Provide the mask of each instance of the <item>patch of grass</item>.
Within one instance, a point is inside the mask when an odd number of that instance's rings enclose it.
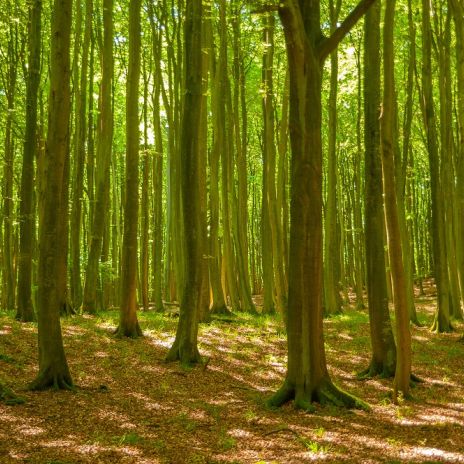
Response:
[[[197,427],[197,423],[192,419],[185,413],[181,413],[176,416],[174,421],[178,423],[188,432],[193,432],[195,431]]]
[[[130,445],[134,446],[138,444],[143,441],[144,441],[143,437],[142,437],[135,432],[130,432],[128,433],[123,435],[119,437],[115,437],[113,438],[113,442],[117,443],[119,445]]]
[[[328,444],[321,444],[316,441],[308,439],[308,438],[301,436],[297,440],[303,445],[304,445],[307,450],[315,454],[328,453],[332,450],[332,445]]]
[[[218,447],[223,451],[228,451],[236,447],[236,441],[232,436],[228,435],[226,430],[222,428],[221,432],[220,437],[218,441]]]

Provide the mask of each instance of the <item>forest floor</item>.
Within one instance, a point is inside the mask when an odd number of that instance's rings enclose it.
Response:
[[[206,365],[187,370],[176,364],[165,364],[163,360],[173,340],[177,319],[153,313],[138,313],[146,337],[135,340],[120,340],[111,335],[117,321],[117,312],[104,313],[97,317],[78,316],[62,320],[64,340],[69,364],[77,388],[75,392],[65,391],[27,392],[26,388],[37,372],[37,325],[16,323],[12,313],[0,313],[0,380],[27,400],[23,405],[10,406],[0,403],[0,463],[68,464],[75,463],[171,463],[175,464],[192,463],[289,463],[324,462],[331,463],[464,462],[464,344],[460,338],[464,328],[461,324],[457,333],[437,335],[427,330],[433,318],[434,301],[430,295],[417,299],[419,316],[425,327],[413,327],[413,372],[425,381],[413,390],[413,399],[395,405],[390,402],[391,380],[357,381],[355,374],[368,366],[370,348],[367,312],[347,308],[343,314],[325,320],[325,340],[330,373],[337,384],[368,402],[372,408],[370,412],[317,406],[314,414],[295,410],[291,404],[273,411],[264,402],[280,385],[285,374],[286,344],[284,329],[278,318],[240,315],[231,322],[216,320],[200,328],[200,351],[209,361]]]

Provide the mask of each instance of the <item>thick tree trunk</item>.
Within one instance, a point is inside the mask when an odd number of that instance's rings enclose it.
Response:
[[[278,406],[294,398],[296,407],[311,409],[311,401],[317,401],[351,407],[362,406],[360,401],[334,386],[327,370],[323,338],[322,315],[322,149],[321,132],[322,104],[321,99],[322,67],[325,59],[372,2],[362,2],[331,36],[321,42],[320,7],[318,0],[307,0],[303,2],[288,0],[281,4],[279,11],[285,34],[290,75],[290,136],[292,151],[291,182],[292,181],[289,280],[288,319],[287,327],[288,337],[288,366],[286,378],[281,388],[270,401],[271,405]]]
[[[73,385],[63,346],[60,323],[60,300],[59,277],[62,248],[60,246],[59,233],[63,230],[64,212],[67,205],[61,205],[64,196],[62,191],[69,187],[64,183],[66,159],[68,154],[70,103],[70,60],[69,56],[72,10],[72,0],[55,0],[53,9],[51,29],[50,87],[48,132],[45,165],[47,176],[44,180],[44,186],[39,244],[38,307],[39,374],[29,388],[39,390],[50,387],[59,388],[69,388]]]

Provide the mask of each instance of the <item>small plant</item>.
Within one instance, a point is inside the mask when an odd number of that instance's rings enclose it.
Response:
[[[387,443],[392,446],[397,447],[401,446],[401,441],[397,439],[389,437],[388,439],[387,437]]]
[[[316,436],[320,437],[321,438],[323,437],[325,433],[325,429],[322,427],[318,427],[315,431]]]
[[[313,453],[317,454],[322,453],[329,453],[332,448],[331,444],[325,445],[320,444],[316,441],[313,441],[301,436],[299,439],[300,443],[302,443],[307,449]]]
[[[251,422],[257,419],[258,415],[253,410],[249,409],[246,412],[245,410],[244,416],[247,422]]]

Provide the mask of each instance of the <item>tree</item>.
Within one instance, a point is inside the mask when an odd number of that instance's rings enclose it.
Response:
[[[422,82],[421,105],[426,135],[426,139],[430,170],[430,181],[432,212],[432,221],[431,229],[434,273],[437,289],[437,310],[432,329],[438,332],[446,332],[451,331],[450,314],[449,279],[447,270],[445,240],[445,221],[442,188],[440,178],[440,165],[437,140],[438,141],[433,93],[431,50],[432,46],[432,34],[430,22],[430,0],[422,0]]]
[[[60,322],[60,310],[61,300],[59,275],[62,249],[59,235],[63,230],[63,224],[66,218],[67,204],[63,205],[63,190],[67,189],[65,169],[68,152],[70,105],[70,43],[72,12],[72,0],[54,0],[51,25],[50,84],[47,143],[44,163],[46,176],[43,180],[44,187],[42,209],[42,216],[39,232],[38,320],[39,372],[35,380],[31,383],[30,388],[34,390],[41,390],[51,387],[63,389],[71,388],[73,383],[68,367],[63,345]]]
[[[409,317],[406,284],[406,276],[404,266],[396,193],[394,160],[395,154],[394,138],[395,110],[394,58],[393,45],[393,35],[395,8],[395,0],[386,0],[383,41],[384,67],[384,90],[381,123],[381,136],[382,160],[385,200],[385,212],[388,235],[388,242],[392,279],[396,324],[396,340],[398,348],[394,384],[394,402],[398,397],[398,392],[408,397],[411,372],[411,338],[409,328]]]
[[[38,92],[40,80],[41,32],[42,0],[35,0],[30,6],[30,27],[28,37],[28,72],[26,88],[26,121],[21,178],[20,203],[20,249],[18,267],[17,310],[16,318],[25,322],[31,321],[35,319],[32,297],[32,267],[34,226],[33,205],[34,179],[34,162],[36,158],[37,146],[36,136],[37,128],[37,114]]]
[[[111,217],[106,213],[108,205],[110,182],[110,164],[112,152],[113,125],[112,102],[113,62],[113,0],[103,0],[103,29],[102,72],[99,121],[99,136],[97,144],[96,162],[97,166],[95,207],[93,213],[90,241],[90,247],[86,269],[83,299],[83,312],[95,313],[97,309],[97,289],[99,261],[101,254],[105,222]]]
[[[292,150],[291,183],[291,213],[288,312],[287,332],[288,344],[288,364],[286,378],[281,388],[270,400],[271,405],[278,406],[294,398],[296,407],[311,409],[311,401],[317,401],[352,407],[363,405],[360,401],[336,387],[332,382],[327,369],[323,339],[322,314],[322,153],[321,130],[322,108],[321,95],[322,69],[325,59],[372,4],[374,0],[362,0],[337,29],[327,38],[323,38],[320,21],[320,0],[286,0],[279,5],[279,14],[283,25],[287,49],[290,77],[290,138]]]
[[[388,304],[387,283],[383,237],[384,223],[382,170],[380,148],[380,27],[381,3],[377,0],[366,14],[364,27],[365,31],[364,62],[364,118],[365,170],[365,237],[367,290],[372,350],[372,355],[370,365],[360,376],[374,376],[379,374],[386,377],[390,377],[394,375],[396,364],[396,347],[391,326]]]
[[[124,216],[124,231],[122,249],[122,265],[121,284],[120,317],[119,325],[116,332],[118,336],[122,336],[134,338],[143,335],[137,319],[137,255],[139,192],[139,119],[138,111],[139,85],[141,62],[140,56],[141,50],[141,0],[130,0],[129,9],[129,59],[126,92],[126,150]]]
[[[190,0],[186,6],[184,41],[184,86],[180,149],[181,153],[181,183],[184,229],[189,232],[184,236],[185,246],[185,281],[180,309],[180,313],[175,340],[167,356],[167,361],[174,361],[178,360],[185,364],[198,363],[201,359],[197,345],[199,307],[201,302],[203,249],[200,204],[200,153],[201,121],[197,114],[201,111],[202,100],[202,0]]]

